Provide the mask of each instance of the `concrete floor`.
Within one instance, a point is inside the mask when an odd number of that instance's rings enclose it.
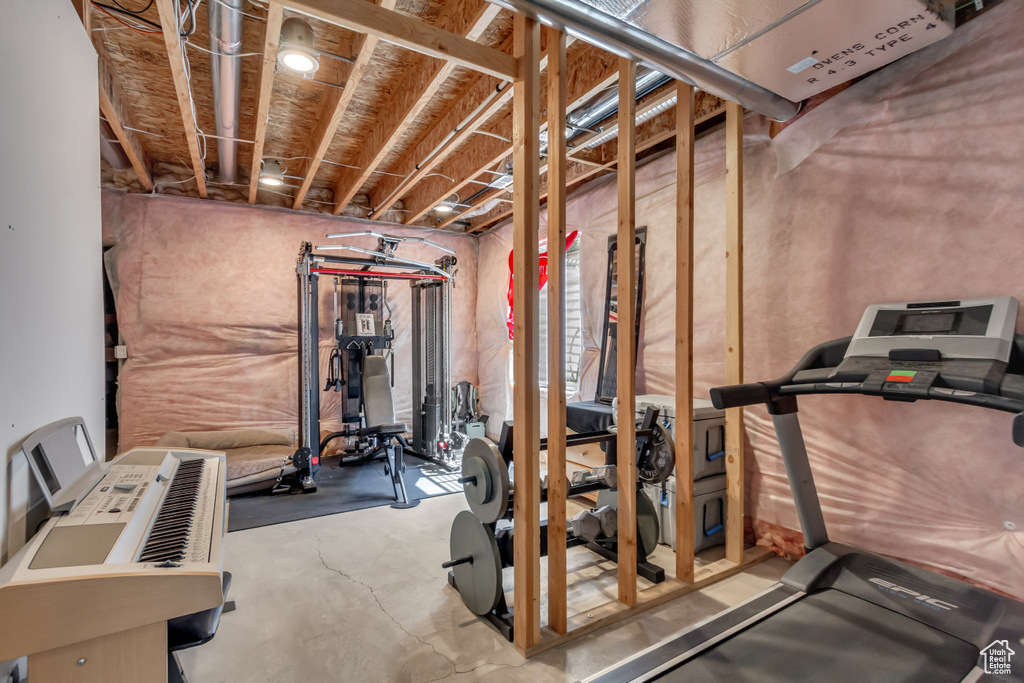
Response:
[[[282,681],[385,681],[425,683],[435,681],[577,681],[763,590],[781,576],[791,564],[777,557],[728,579],[527,660],[487,624],[473,616],[448,584],[441,563],[447,560],[450,524],[456,513],[467,507],[463,496],[455,494],[428,499],[412,510],[399,510],[383,507],[232,533],[226,536],[225,566],[234,576],[231,593],[239,609],[223,616],[218,633],[209,644],[178,654],[191,683]],[[615,564],[601,561],[586,549],[570,549],[570,614],[614,598]],[[511,583],[511,569],[505,569],[506,584]]]

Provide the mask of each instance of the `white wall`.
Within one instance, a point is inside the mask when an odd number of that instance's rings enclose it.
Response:
[[[8,510],[23,508],[27,494],[26,463],[16,448],[20,441],[41,426],[64,417],[79,415],[85,418],[96,452],[104,454],[104,366],[101,227],[96,56],[75,10],[69,0],[0,0],[0,161],[0,411],[0,549],[7,545]]]

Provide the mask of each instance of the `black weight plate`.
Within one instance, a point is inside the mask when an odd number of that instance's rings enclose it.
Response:
[[[502,590],[502,577],[501,564],[497,545],[490,527],[482,523],[470,512],[465,510],[458,513],[451,528],[450,545],[451,560],[472,557],[472,562],[460,564],[453,567],[456,586],[465,605],[476,615],[483,615],[492,611],[497,605],[500,599]]]

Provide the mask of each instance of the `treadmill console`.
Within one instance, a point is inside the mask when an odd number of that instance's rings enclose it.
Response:
[[[876,304],[867,308],[850,343],[846,356],[889,356],[893,350],[910,349],[932,349],[940,352],[944,359],[975,359],[1009,361],[1018,310],[1018,301],[1010,296],[990,299],[892,304]]]
[[[1012,296],[992,299],[871,305],[866,311],[847,348],[842,362],[828,377],[829,382],[859,383],[863,393],[878,394],[892,400],[914,400],[927,397],[932,388],[956,394],[961,393],[998,394],[1013,349],[1018,303]]]

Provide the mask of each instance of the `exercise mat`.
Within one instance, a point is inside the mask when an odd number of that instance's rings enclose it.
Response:
[[[294,493],[272,494],[267,491],[231,497],[228,532],[236,531],[391,504],[395,501],[390,476],[385,473],[383,459],[369,463],[321,467],[316,478],[318,489],[315,493]],[[432,462],[424,461],[407,454],[405,479],[409,500],[418,500],[462,491],[462,485],[457,482],[458,473],[449,471]]]

